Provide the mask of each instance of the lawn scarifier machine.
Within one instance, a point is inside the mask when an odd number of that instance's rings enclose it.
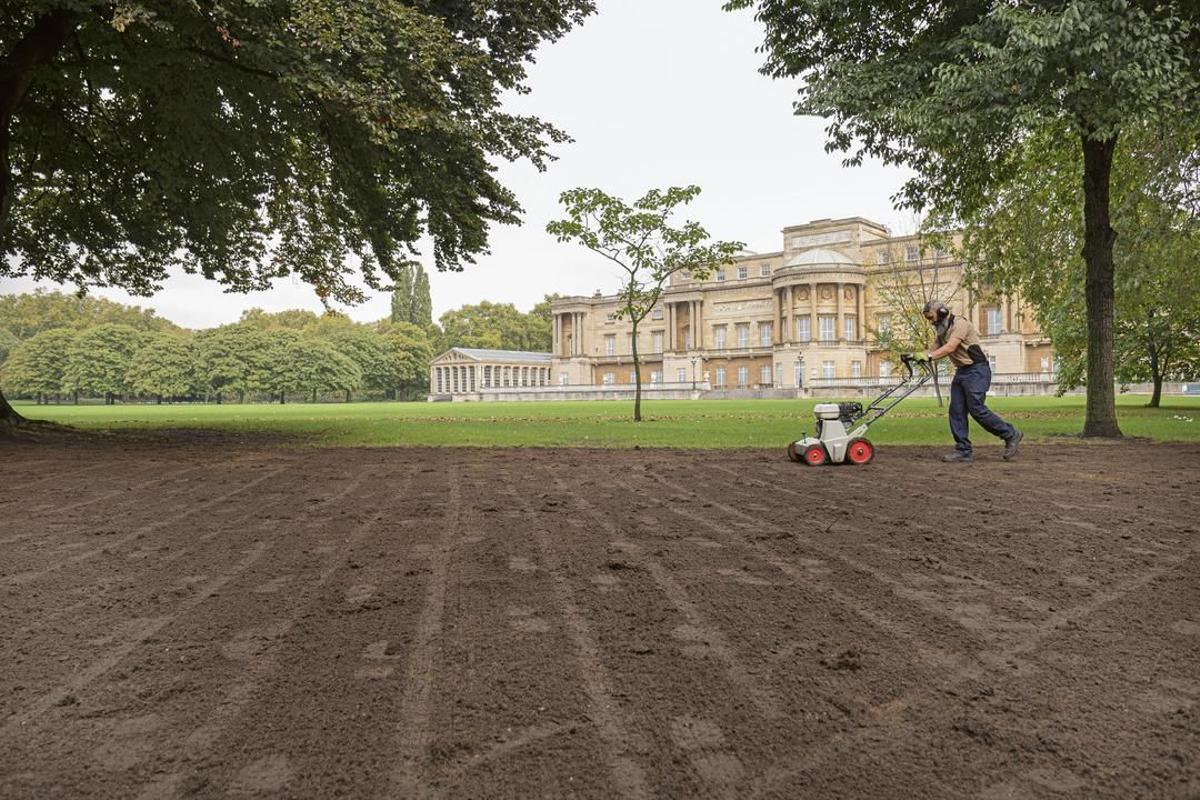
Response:
[[[875,447],[865,436],[869,427],[934,377],[933,364],[927,359],[912,355],[902,355],[901,360],[906,373],[900,383],[885,390],[865,408],[858,402],[815,404],[816,437],[807,436],[790,444],[787,450],[790,460],[816,466],[849,462],[853,464],[867,464],[873,459]]]

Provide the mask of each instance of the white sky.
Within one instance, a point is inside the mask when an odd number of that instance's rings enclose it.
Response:
[[[685,212],[717,238],[744,241],[751,250],[762,252],[782,249],[781,228],[823,217],[865,216],[900,230],[910,226],[908,213],[894,211],[891,200],[907,173],[877,164],[848,169],[840,166],[841,155],[824,153],[823,121],[791,114],[796,85],[759,75],[761,29],[749,13],[723,13],[720,0],[599,0],[599,12],[558,42],[543,48],[530,72],[531,95],[515,98],[511,110],[538,115],[568,132],[576,140],[555,150],[559,158],[542,174],[525,162],[501,167],[500,180],[514,191],[525,210],[523,225],[493,228],[490,253],[461,273],[435,273],[427,260],[435,320],[444,310],[479,301],[512,302],[525,311],[548,293],[579,294],[616,290],[616,275],[603,259],[575,246],[557,243],[544,231],[546,223],[560,215],[557,198],[561,191],[578,186],[595,186],[631,200],[649,188],[698,183],[704,192]],[[180,273],[151,298],[133,298],[118,290],[97,290],[94,294],[153,308],[161,315],[187,327],[200,328],[236,321],[244,309],[322,308],[311,290],[297,280],[280,280],[272,291],[244,295],[224,294],[218,284]],[[388,296],[378,294],[360,306],[344,309],[356,320],[372,321],[388,314]],[[29,292],[34,281],[0,279],[0,293]]]

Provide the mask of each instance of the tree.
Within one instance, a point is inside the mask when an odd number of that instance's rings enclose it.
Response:
[[[934,331],[922,313],[927,302],[938,300],[945,302],[957,313],[965,313],[966,309],[959,303],[960,287],[956,270],[950,269],[938,257],[928,258],[925,246],[920,246],[920,258],[910,263],[906,252],[900,252],[900,248],[891,248],[887,251],[887,266],[873,275],[871,279],[879,296],[892,311],[889,315],[887,325],[872,330],[877,346],[894,355],[926,351],[934,348]],[[939,407],[943,404],[939,371],[935,370],[932,377]]]
[[[237,394],[240,402],[244,402],[246,395],[266,390],[268,374],[272,367],[271,354],[272,339],[270,334],[253,327],[235,324],[204,331],[197,335],[195,342],[198,379],[205,390],[215,392],[219,404],[225,392]]]
[[[253,308],[243,312],[238,323],[266,330],[287,330],[301,332],[312,328],[317,325],[319,318],[317,314],[311,311],[299,309],[289,309],[277,312],[268,312],[259,308]]]
[[[632,358],[635,375],[634,421],[641,421],[641,365],[637,347],[638,327],[658,302],[671,275],[682,270],[690,270],[695,278],[702,280],[716,267],[731,263],[734,255],[745,246],[740,242],[709,242],[708,232],[695,221],[687,221],[680,227],[672,227],[667,223],[678,207],[688,204],[700,194],[700,187],[692,186],[649,191],[631,205],[598,189],[579,188],[563,192],[559,198],[569,217],[548,223],[546,230],[561,242],[576,242],[618,265],[624,274],[618,296],[617,318],[628,319],[632,327]]]
[[[408,323],[397,323],[388,327],[382,336],[385,356],[385,371],[383,377],[388,383],[387,385],[408,394],[414,391],[427,388],[429,366],[433,356],[431,345],[425,330]]]
[[[553,320],[552,303],[564,296],[557,293],[552,293],[544,296],[543,300],[536,304],[527,315],[530,324],[531,336],[534,340],[534,345],[529,349],[539,351],[550,351],[553,347]]]
[[[432,306],[431,293],[428,275],[421,264],[417,263],[413,267],[415,272],[410,317],[407,321],[427,329],[432,323]]]
[[[197,387],[196,358],[192,344],[187,338],[170,334],[155,334],[146,340],[131,362],[129,370],[129,385],[135,394],[154,396],[161,405],[164,397],[173,398],[190,394]]]
[[[103,324],[124,324],[140,331],[155,332],[180,331],[179,327],[167,320],[157,316],[153,310],[122,304],[102,298],[69,295],[38,289],[30,293],[11,295],[0,295],[0,319],[5,327],[19,339],[27,339],[40,332],[57,328],[83,329]]]
[[[495,159],[527,159],[544,170],[550,144],[567,136],[539,119],[504,112],[501,96],[525,91],[526,67],[540,43],[558,38],[593,11],[593,0],[512,0],[499,4],[389,0],[232,0],[218,4],[33,0],[4,4],[0,19],[0,277],[29,276],[79,287],[116,286],[145,296],[178,267],[220,281],[236,292],[267,288],[274,278],[295,274],[325,299],[356,301],[355,264],[367,286],[380,289],[416,258],[418,241],[429,241],[436,269],[460,269],[486,248],[490,225],[518,222],[518,200],[495,179]],[[0,398],[0,422],[9,427],[23,420]]]
[[[880,0],[847,6],[839,0],[728,0],[726,9],[755,8],[766,29],[767,74],[804,80],[796,111],[830,118],[827,149],[849,151],[848,164],[859,164],[867,156],[912,167],[916,173],[900,193],[903,204],[960,218],[971,217],[1010,176],[1024,144],[1042,129],[1067,130],[1082,158],[1076,180],[1082,208],[1077,220],[1085,265],[1088,385],[1085,436],[1120,436],[1115,411],[1113,348],[1113,247],[1116,236],[1110,217],[1111,168],[1120,138],[1128,128],[1177,115],[1195,115],[1200,108],[1200,5],[1180,2],[1144,3],[1137,0],[1049,0],[1017,3],[994,0],[933,4]]]
[[[2,368],[13,350],[19,343],[17,337],[6,328],[0,327],[0,368]]]
[[[1188,177],[1199,130],[1194,123],[1163,129],[1132,129],[1126,139],[1127,144],[1114,163],[1112,200],[1114,221],[1124,232],[1114,251],[1114,337],[1115,375],[1121,382],[1150,381],[1156,387],[1149,404],[1158,405],[1163,380],[1184,377],[1200,343],[1200,295],[1194,289],[1200,282],[1200,213],[1188,201]],[[968,220],[962,249],[972,264],[970,280],[1022,291],[1043,329],[1052,337],[1059,361],[1058,379],[1061,392],[1088,381],[1084,283],[1086,267],[1080,255],[1080,232],[1074,222],[1079,204],[1073,181],[1081,156],[1064,138],[1045,134],[1033,137],[1022,151],[1018,168],[985,208]]]
[[[4,390],[15,394],[36,397],[40,403],[49,395],[57,395],[64,391],[64,374],[67,364],[68,352],[76,332],[65,329],[54,329],[39,333],[20,343],[13,351],[5,366],[3,377]]]
[[[542,346],[545,338],[538,334],[538,321],[529,319],[511,303],[494,303],[485,300],[478,304],[464,306],[444,313],[439,320],[442,331],[442,350],[454,347],[518,350],[537,350],[548,351],[550,346]]]
[[[63,376],[63,383],[76,392],[92,396],[103,396],[108,404],[112,404],[115,397],[129,393],[132,389],[130,379],[130,368],[134,358],[141,347],[143,334],[128,325],[106,324],[86,329],[76,336],[69,347],[66,367]]]
[[[396,385],[390,369],[388,355],[383,336],[364,327],[354,326],[334,332],[326,340],[337,352],[349,359],[356,365],[361,376],[363,386],[369,390],[392,391]],[[348,392],[347,403],[351,399]]]
[[[362,384],[362,374],[358,366],[328,343],[285,330],[277,330],[269,333],[268,368],[263,372],[262,389],[279,398],[281,404],[285,403],[287,393],[310,392],[315,403],[317,391],[350,391]]]

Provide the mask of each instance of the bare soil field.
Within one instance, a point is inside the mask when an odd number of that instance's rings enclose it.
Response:
[[[1011,464],[990,449],[972,466],[938,464],[939,450],[886,447],[868,467],[804,467],[775,452],[410,449],[310,449],[253,443],[115,441],[4,445],[0,469],[0,798],[378,797],[772,797],[1115,798],[1200,796],[1200,446],[1143,444],[1030,446]]]

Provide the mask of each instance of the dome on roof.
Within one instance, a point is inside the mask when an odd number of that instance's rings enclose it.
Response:
[[[824,248],[814,248],[800,253],[789,260],[785,265],[787,267],[821,265],[857,265],[850,257],[840,252]]]

